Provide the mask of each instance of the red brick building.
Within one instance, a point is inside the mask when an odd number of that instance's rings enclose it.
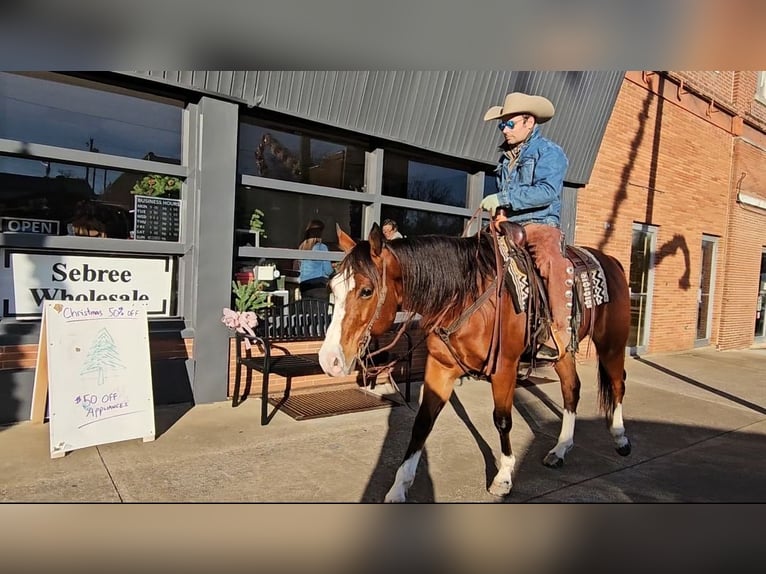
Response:
[[[763,320],[766,297],[766,107],[761,72],[714,71],[706,72],[627,72],[609,123],[588,185],[578,193],[575,243],[600,247],[619,258],[629,269],[633,306],[632,347],[642,352],[666,352],[713,344],[718,349],[744,348],[766,341]]]

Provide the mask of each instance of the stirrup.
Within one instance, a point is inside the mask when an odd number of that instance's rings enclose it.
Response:
[[[564,345],[562,341],[551,331],[548,331],[546,339],[541,342],[535,354],[535,358],[539,360],[552,361],[557,361],[565,355],[568,350],[568,345]]]
[[[557,349],[549,344],[550,338],[549,340],[541,344],[538,349],[535,355],[536,359],[550,361],[555,361],[559,359],[559,353]]]

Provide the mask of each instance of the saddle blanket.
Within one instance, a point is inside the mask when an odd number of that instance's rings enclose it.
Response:
[[[584,306],[589,309],[609,302],[609,297],[605,273],[599,261],[589,250],[567,245],[567,257],[573,264],[575,280],[581,292]]]
[[[609,298],[606,277],[601,264],[588,250],[572,246],[566,246],[566,257],[572,265],[574,272],[574,283],[584,306],[589,309],[608,302]],[[520,266],[518,258],[511,256],[504,242],[499,242],[503,259],[509,264],[507,276],[510,281],[513,302],[517,312],[526,312],[529,295],[530,283],[527,270]]]

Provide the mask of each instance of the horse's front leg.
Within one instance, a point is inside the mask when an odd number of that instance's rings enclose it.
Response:
[[[508,495],[512,488],[515,462],[510,439],[510,433],[512,426],[512,412],[518,367],[518,360],[510,364],[506,363],[499,365],[496,374],[492,376],[491,382],[494,402],[493,420],[500,437],[501,454],[498,463],[498,471],[487,491],[494,496],[503,497]]]
[[[405,502],[407,492],[414,480],[424,444],[438,416],[445,404],[449,399],[459,373],[452,369],[448,369],[437,363],[430,356],[427,360],[421,401],[412,430],[411,439],[402,463],[398,469],[394,482],[385,497],[384,502]]]
[[[572,449],[577,408],[580,396],[580,381],[576,369],[574,357],[571,353],[567,353],[563,358],[556,363],[554,367],[560,379],[564,410],[560,432],[557,443],[547,454],[543,460],[544,465],[553,468],[559,468],[563,466],[565,455]]]

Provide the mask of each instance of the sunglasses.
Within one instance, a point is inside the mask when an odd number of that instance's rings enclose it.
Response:
[[[507,120],[505,121],[500,121],[498,125],[498,130],[502,131],[506,128],[513,129],[516,123],[512,120]]]

